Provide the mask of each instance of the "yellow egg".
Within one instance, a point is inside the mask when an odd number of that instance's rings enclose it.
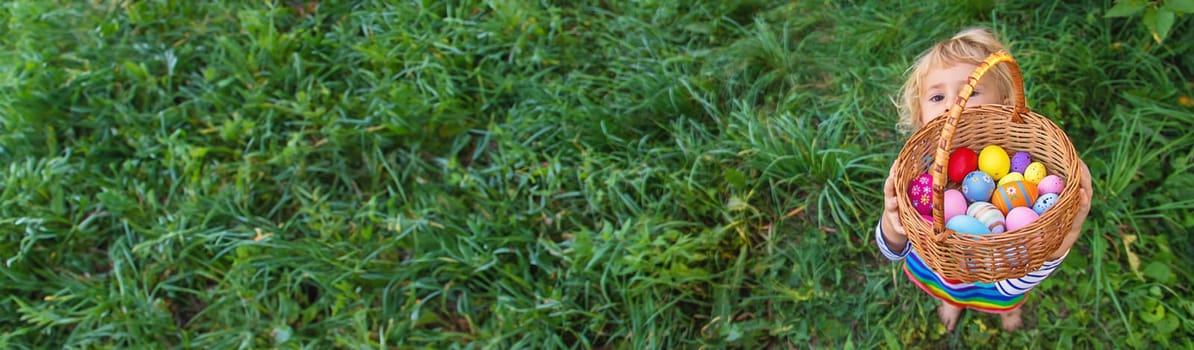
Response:
[[[1029,182],[1033,184],[1038,184],[1042,179],[1048,175],[1045,167],[1042,163],[1038,162],[1033,162],[1025,169],[1024,176],[1024,180]]]
[[[1008,182],[1017,181],[1024,181],[1023,175],[1017,172],[1012,172],[1002,177],[999,181],[997,185],[1001,186]]]
[[[1010,160],[1005,150],[998,146],[994,145],[990,145],[982,149],[979,156],[979,169],[991,176],[996,181],[1000,180],[1003,176],[1007,175],[1010,169]]]

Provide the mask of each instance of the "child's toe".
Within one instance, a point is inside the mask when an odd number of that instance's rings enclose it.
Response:
[[[961,312],[962,308],[946,303],[942,303],[938,309],[939,316],[942,322],[946,327],[948,331],[952,332],[954,329]]]
[[[1021,328],[1022,326],[1021,312],[1018,309],[1011,312],[1001,315],[1001,319],[1002,327],[1005,331],[1011,332]]]

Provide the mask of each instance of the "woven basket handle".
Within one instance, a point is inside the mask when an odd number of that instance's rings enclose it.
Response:
[[[1024,123],[1020,115],[1029,113],[1026,103],[1022,75],[1017,62],[1008,53],[1001,51],[992,54],[973,71],[966,84],[959,93],[945,123],[942,128],[931,172],[933,179],[933,197],[932,207],[934,231],[934,242],[942,242],[947,238],[948,234],[945,229],[944,213],[943,209],[945,187],[947,178],[945,172],[958,120],[981,77],[987,73],[991,68],[1000,63],[1008,64],[1013,85],[1013,93],[1014,109],[1012,113],[1012,121],[1019,123]]]

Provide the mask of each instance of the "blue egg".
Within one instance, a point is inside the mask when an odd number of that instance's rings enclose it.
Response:
[[[981,201],[989,201],[996,185],[992,177],[979,169],[968,174],[964,179],[961,185],[961,189],[965,197],[972,202]]]
[[[961,233],[978,234],[991,234],[991,232],[988,228],[988,226],[972,216],[966,215],[956,215],[947,222],[946,227],[953,230]]]
[[[1047,193],[1040,196],[1034,204],[1032,208],[1038,215],[1043,215],[1043,213],[1054,206],[1059,198],[1058,194],[1052,193]]]

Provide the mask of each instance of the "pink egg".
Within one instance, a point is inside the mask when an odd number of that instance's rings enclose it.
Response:
[[[1060,194],[1064,187],[1064,182],[1059,176],[1055,175],[1048,175],[1041,180],[1038,184],[1038,190],[1041,194],[1050,193]]]
[[[1039,217],[1037,213],[1028,207],[1016,207],[1008,212],[1005,222],[1007,231],[1010,232],[1027,226],[1037,219]]]
[[[931,223],[933,222],[933,218],[931,215],[921,214],[921,217],[925,220]]]
[[[966,214],[967,208],[967,202],[963,194],[959,190],[949,189],[944,194],[944,219],[948,222],[953,216]]]
[[[933,188],[932,190],[933,180],[930,174],[925,173],[912,180],[909,186],[909,196],[912,206],[921,214],[931,214],[932,212]]]

